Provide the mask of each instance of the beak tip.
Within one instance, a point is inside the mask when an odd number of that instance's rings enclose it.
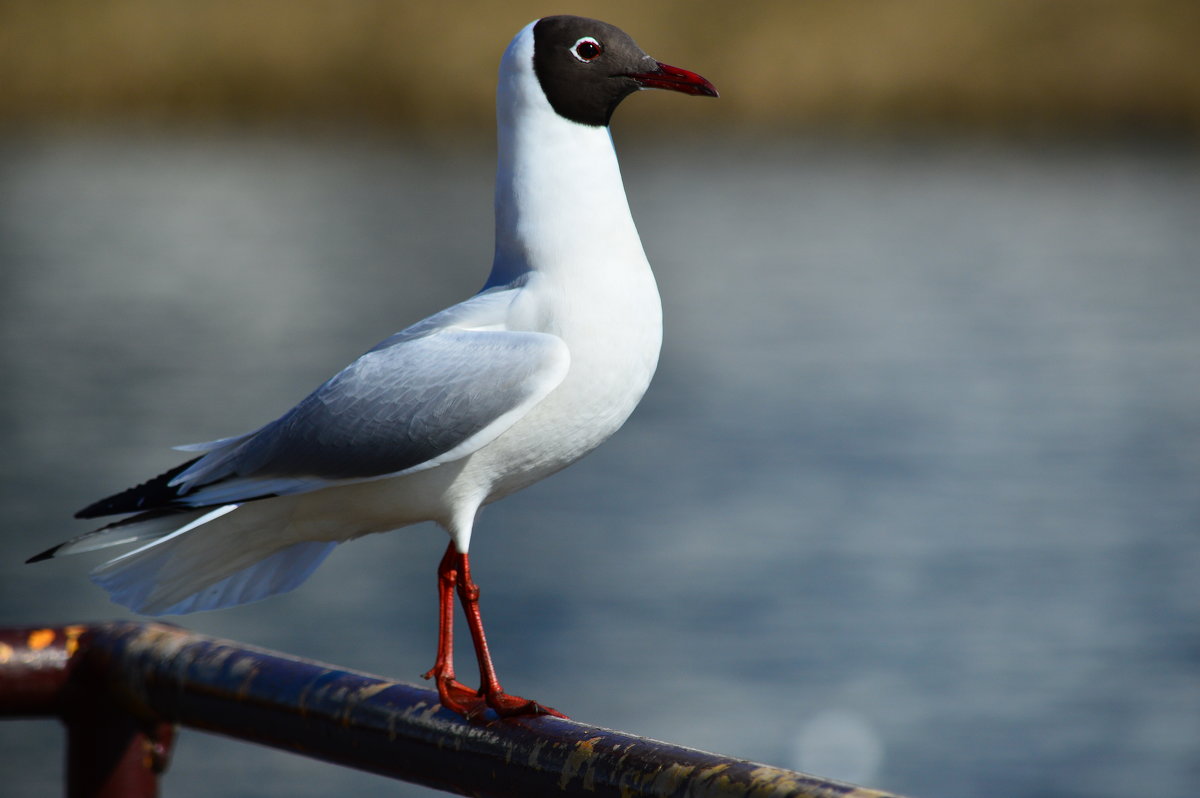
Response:
[[[656,61],[656,69],[652,72],[629,74],[628,76],[636,81],[641,88],[654,88],[671,90],[692,95],[718,97],[719,93],[710,81],[696,73]]]

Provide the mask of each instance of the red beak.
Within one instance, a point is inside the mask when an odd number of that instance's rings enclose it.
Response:
[[[643,88],[656,88],[681,92],[686,94],[719,97],[718,91],[712,83],[703,77],[693,72],[656,61],[657,69],[651,72],[627,74]]]

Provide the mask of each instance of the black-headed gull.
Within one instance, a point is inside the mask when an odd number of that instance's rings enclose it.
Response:
[[[180,448],[198,456],[152,480],[86,507],[77,517],[134,514],[41,553],[31,561],[123,544],[142,544],[97,568],[92,577],[115,601],[143,614],[162,615],[228,607],[294,589],[340,542],[432,519],[452,538],[438,569],[440,612],[437,660],[430,672],[445,707],[474,718],[490,707],[501,715],[559,713],[502,691],[490,659],[467,555],[473,526],[480,508],[564,468],[603,442],[623,424],[642,397],[656,368],[662,333],[659,295],[627,203],[607,123],[620,100],[642,88],[658,88],[716,97],[715,87],[697,74],[656,62],[617,27],[591,19],[557,15],[532,22],[517,34],[501,59],[497,100],[499,162],[495,189],[496,237],[492,273],[480,293],[385,339],[272,423],[245,435]],[[454,679],[451,625],[456,590],[469,622],[482,684],[476,691]]]

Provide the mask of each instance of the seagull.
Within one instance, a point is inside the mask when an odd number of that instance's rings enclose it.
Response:
[[[518,33],[501,58],[497,96],[498,164],[495,192],[495,250],[490,276],[479,293],[384,339],[277,419],[247,434],[177,447],[196,456],[155,478],[87,506],[76,517],[128,516],[40,553],[28,562],[126,544],[139,545],[93,570],[92,577],[118,603],[146,615],[179,614],[230,607],[292,590],[302,583],[339,543],[425,521],[439,524],[451,539],[438,567],[439,623],[435,665],[424,677],[435,681],[441,705],[469,719],[561,713],[502,690],[490,657],[467,552],[480,508],[569,466],[617,432],[639,402],[656,370],[662,335],[660,296],[629,210],[608,125],[618,103],[637,90],[654,88],[716,98],[718,92],[708,79],[649,57],[625,32],[605,22],[573,16],[551,16],[532,22]],[[469,626],[481,680],[477,691],[456,680],[452,655],[454,600],[456,592]]]

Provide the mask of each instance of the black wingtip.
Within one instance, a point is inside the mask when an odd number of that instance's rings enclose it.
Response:
[[[25,563],[30,564],[50,559],[54,557],[57,551],[61,548],[62,544],[59,544],[48,549],[26,560]]]
[[[116,514],[153,510],[172,506],[180,494],[179,489],[168,484],[173,478],[196,462],[200,458],[193,458],[146,482],[98,501],[75,513],[74,518],[87,519]]]

